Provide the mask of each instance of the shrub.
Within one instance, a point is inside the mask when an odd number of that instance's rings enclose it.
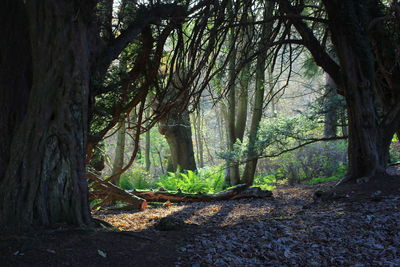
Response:
[[[346,152],[347,144],[343,141],[337,141],[333,142],[317,143],[306,146],[295,151],[286,153],[278,157],[272,159],[266,160],[262,163],[263,167],[267,175],[273,175],[277,180],[282,179],[287,179],[290,184],[298,183],[312,179],[316,177],[330,177],[335,175],[339,169],[346,164]]]
[[[337,180],[341,179],[345,175],[347,170],[347,166],[341,165],[336,171],[334,175],[327,177],[320,177],[312,178],[311,180],[303,182],[305,183],[303,184],[318,184],[330,181]]]

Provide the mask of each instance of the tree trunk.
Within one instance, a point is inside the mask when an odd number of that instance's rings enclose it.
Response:
[[[87,1],[67,1],[33,0],[22,3],[15,0],[15,5],[23,5],[30,23],[25,25],[29,30],[32,58],[32,81],[26,114],[18,126],[13,129],[8,163],[5,174],[0,183],[0,225],[13,228],[46,227],[60,223],[65,223],[82,226],[91,224],[88,202],[87,182],[84,177],[85,171],[84,161],[86,144],[89,82],[89,67],[88,24],[90,20],[87,16],[89,5]],[[13,39],[17,43],[25,40]]]
[[[101,207],[111,202],[117,201],[121,201],[130,204],[134,209],[138,209],[142,210],[147,207],[147,201],[140,197],[136,196],[109,182],[107,182],[102,179],[94,174],[88,173],[87,172],[86,177],[94,182],[92,189],[90,192],[90,199],[102,199],[102,202],[95,205],[92,209],[97,209],[95,208]]]
[[[112,16],[113,10],[113,0],[102,0],[98,3],[97,7],[99,15],[100,30],[100,34],[103,39],[107,42],[110,42],[114,37],[112,30],[112,24],[113,14]]]
[[[240,76],[240,87],[238,91],[237,97],[238,105],[236,116],[236,120],[234,125],[235,127],[234,132],[235,130],[235,140],[233,144],[238,140],[243,143],[244,132],[245,133],[247,119],[248,97],[248,93],[250,77],[250,64],[247,64],[242,71]],[[230,168],[230,174],[235,178],[233,179],[236,183],[231,185],[235,185],[243,182],[241,178],[240,173],[239,164],[235,162],[231,162],[232,166]]]
[[[191,128],[189,114],[187,110],[180,112],[178,108],[174,108],[170,110],[167,116],[160,120],[159,129],[160,133],[165,136],[170,148],[171,152],[172,161],[174,170],[180,169],[181,170],[196,170],[196,163],[195,163]]]
[[[151,140],[150,129],[148,129],[145,134],[145,167],[146,171],[150,171],[151,164],[150,155]]]
[[[235,137],[241,141],[243,141],[243,139],[246,127],[247,118],[248,100],[248,96],[249,84],[251,76],[250,68],[250,64],[247,64],[242,71],[240,77],[240,87],[238,91],[238,105],[236,117],[235,130]]]
[[[3,178],[9,163],[11,144],[16,129],[25,116],[26,112],[31,84],[32,75],[31,66],[31,51],[27,17],[22,1],[6,0],[2,5],[0,12],[0,25],[3,25],[0,29],[0,61],[0,103],[1,107],[0,118],[0,183]]]
[[[262,190],[257,187],[250,187],[242,184],[222,192],[214,194],[203,194],[199,193],[197,194],[181,193],[183,192],[174,193],[162,191],[155,192],[151,191],[140,192],[136,191],[130,192],[140,198],[144,199],[149,202],[164,202],[169,201],[174,203],[187,202],[207,202],[212,201],[231,200],[247,198],[270,198],[273,196],[271,191],[267,190]]]
[[[234,145],[236,141],[236,91],[235,93],[236,87],[235,85],[236,81],[236,63],[237,51],[235,43],[235,34],[234,30],[231,30],[229,43],[231,48],[231,53],[229,61],[228,80],[228,109],[227,116],[228,142],[227,148],[229,153],[233,153],[234,149]],[[226,183],[231,186],[239,184],[240,180],[240,175],[238,165],[230,157],[227,161],[227,166],[225,178]]]
[[[264,97],[265,89],[265,73],[266,57],[261,55],[257,58],[256,67],[256,74],[254,103],[251,122],[249,134],[247,161],[243,174],[242,180],[248,185],[252,185],[254,181],[254,177],[257,165],[258,159],[256,148],[257,135],[259,127],[263,112]],[[260,50],[268,40],[271,34],[272,28],[271,22],[263,25],[261,36],[259,43]],[[273,15],[274,4],[268,3],[265,8],[264,15],[264,20],[268,19]],[[272,76],[272,73],[269,74]]]
[[[324,1],[329,16],[330,26],[332,33],[333,41],[337,54],[339,58],[344,76],[344,91],[348,110],[349,130],[349,169],[346,177],[343,181],[353,181],[362,177],[373,177],[384,173],[388,160],[388,154],[390,142],[393,135],[398,128],[398,115],[393,117],[393,121],[388,121],[382,123],[380,111],[385,110],[377,92],[381,89],[376,81],[375,64],[375,57],[372,50],[372,46],[365,32],[369,24],[362,15],[366,8],[360,1]]]
[[[345,107],[344,106],[341,110],[340,115],[340,120],[342,136],[348,136],[348,128],[347,123],[348,125],[346,113],[347,111]]]
[[[324,108],[324,137],[327,138],[336,137],[337,135],[338,108],[335,100],[336,94],[336,86],[332,78],[327,74],[326,75],[325,91]]]
[[[202,135],[202,125],[201,112],[200,107],[198,111],[197,109],[197,114],[193,114],[192,119],[194,123],[195,138],[196,142],[197,161],[198,165],[200,168],[204,167],[204,149]]]
[[[160,165],[161,173],[165,173],[164,168],[163,162],[163,158],[160,151],[157,149],[157,153]]]
[[[202,130],[203,128],[202,113],[201,115],[200,109],[197,115],[197,120],[198,118],[197,125],[198,142],[199,146],[199,164],[200,168],[203,168],[204,166],[204,146]]]
[[[256,84],[254,100],[254,104],[251,122],[249,134],[247,160],[242,178],[244,182],[248,185],[253,184],[254,178],[255,173],[258,160],[256,148],[257,135],[259,126],[262,116],[263,111],[264,97],[264,78],[265,58],[258,57],[257,61],[256,78]]]
[[[102,171],[105,167],[105,146],[104,142],[99,142],[94,149],[93,154],[93,155],[90,160],[87,164],[87,169],[96,174],[97,175],[101,176],[101,173]]]
[[[217,119],[217,123],[219,140],[221,141],[218,147],[218,149],[222,151],[223,150],[227,147],[227,132],[225,127],[223,127],[224,123],[224,118],[226,118],[225,113],[224,103],[220,102],[217,107],[216,113]]]
[[[112,176],[116,175],[114,179],[112,181],[113,184],[118,185],[121,174],[122,169],[124,166],[125,141],[126,131],[125,120],[126,119],[122,118],[118,126],[119,128],[117,132],[117,141],[115,151],[115,155],[114,159],[112,172]]]

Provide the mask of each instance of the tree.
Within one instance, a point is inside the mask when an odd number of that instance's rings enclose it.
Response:
[[[175,170],[179,169],[182,170],[196,170],[196,166],[193,147],[191,126],[189,114],[187,109],[181,111],[179,108],[179,104],[171,110],[164,118],[160,120],[159,129],[160,133],[165,136],[170,148],[172,160],[173,168]]]
[[[373,177],[384,173],[388,162],[389,146],[394,133],[399,129],[400,113],[397,103],[400,97],[398,89],[400,85],[399,81],[400,69],[394,58],[397,50],[398,36],[392,34],[393,27],[389,25],[371,25],[369,21],[379,20],[385,12],[384,6],[378,1],[369,1],[365,2],[353,1],[344,3],[337,1],[324,1],[328,15],[333,41],[342,67],[343,83],[348,110],[349,124],[349,171],[347,179],[353,179],[361,177]],[[397,16],[397,25],[393,24],[396,30],[399,25]]]
[[[227,116],[226,120],[228,133],[228,137],[227,148],[229,153],[233,153],[235,144],[238,139],[241,143],[243,140],[247,120],[248,98],[248,93],[250,77],[250,63],[244,64],[245,61],[250,51],[251,36],[253,33],[250,27],[239,27],[239,30],[231,27],[229,35],[229,44],[228,44],[230,51],[229,55],[228,74],[228,83],[227,112]],[[226,177],[225,179],[226,183],[232,186],[241,183],[239,165],[234,159],[228,158],[227,163]],[[233,17],[240,17],[240,22],[244,24],[248,23],[250,21],[248,12],[250,8],[249,3],[245,3],[242,9],[242,14],[240,15],[234,11],[240,7],[240,2],[231,1],[229,9],[230,15]],[[237,65],[244,65],[241,70]],[[237,76],[240,71],[240,80]]]
[[[265,87],[265,69],[267,57],[267,52],[257,58],[256,64],[255,91],[254,102],[252,114],[251,123],[249,133],[248,149],[247,156],[247,160],[242,178],[245,183],[249,185],[253,184],[256,168],[258,160],[256,148],[257,135],[259,127],[263,112],[264,99]],[[266,42],[270,39],[272,30],[272,23],[267,23],[262,25],[261,36],[258,45],[261,51]],[[270,3],[266,3],[264,8],[263,17],[264,20],[271,18],[274,10],[274,4]]]
[[[1,11],[1,18],[5,18],[2,30],[8,38],[1,43],[2,70],[14,65],[11,55],[15,55],[18,63],[23,63],[20,71],[17,67],[9,71],[14,83],[1,84],[2,90],[9,98],[0,98],[2,102],[10,99],[15,101],[1,103],[11,108],[2,118],[2,124],[10,126],[9,131],[2,134],[6,140],[10,141],[10,145],[2,143],[6,163],[3,168],[0,179],[0,224],[4,227],[22,228],[36,226],[47,226],[65,222],[77,225],[91,225],[91,219],[88,206],[87,184],[84,178],[85,168],[84,159],[86,148],[86,135],[88,124],[88,105],[90,69],[90,48],[88,44],[90,24],[90,12],[93,8],[91,1],[22,1],[6,1]],[[20,51],[13,50],[13,44],[21,44]],[[3,82],[7,73],[1,73]],[[13,124],[8,123],[17,117]]]
[[[336,92],[336,87],[334,82],[330,77],[329,75],[326,75],[325,91],[324,108],[325,106],[324,115],[324,136],[325,138],[336,137],[337,133],[338,110],[336,101],[335,101],[337,93]]]
[[[202,117],[205,116],[203,115],[199,104],[199,106],[197,110],[192,116],[193,126],[195,138],[196,148],[196,154],[198,165],[201,168],[205,167],[204,166],[204,145],[203,138],[204,140],[203,131],[203,121]]]
[[[330,35],[339,61],[339,65],[330,57],[323,45],[318,40],[301,16],[302,6],[295,6],[286,0],[279,0],[280,9],[286,13],[302,38],[302,44],[309,49],[316,63],[326,71],[343,91],[347,105],[349,125],[349,170],[343,182],[356,180],[360,178],[378,177],[384,173],[388,160],[389,147],[393,134],[399,129],[400,117],[400,109],[397,103],[400,97],[399,82],[400,67],[396,62],[398,47],[398,35],[392,33],[397,33],[399,28],[399,3],[393,2],[390,7],[387,3],[380,1],[361,1],[357,0],[349,1],[330,0],[322,1],[326,12]]]
[[[186,9],[175,4],[159,4],[143,9],[139,16],[114,38],[107,42],[101,39],[102,35],[95,18],[95,0],[71,1],[52,1],[48,0],[36,1],[7,0],[3,4],[0,15],[3,25],[1,32],[3,37],[0,42],[0,83],[2,95],[0,102],[5,109],[0,118],[2,129],[1,135],[0,178],[0,224],[4,227],[17,228],[46,227],[59,223],[87,226],[92,224],[88,202],[88,190],[85,175],[85,156],[87,149],[87,142],[88,128],[95,96],[101,92],[101,84],[111,63],[124,49],[133,40],[147,27],[161,18],[170,18],[175,11]]]
[[[150,171],[151,163],[150,155],[151,149],[151,136],[150,129],[148,129],[145,134],[145,169],[146,171]]]

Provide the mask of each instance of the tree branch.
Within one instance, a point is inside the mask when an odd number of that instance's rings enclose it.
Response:
[[[322,46],[315,36],[311,29],[307,25],[302,19],[288,0],[277,0],[278,4],[283,12],[287,13],[288,18],[293,25],[301,36],[305,46],[311,53],[317,65],[323,68],[332,78],[339,87],[339,88],[343,85],[341,74],[340,66],[336,63]]]

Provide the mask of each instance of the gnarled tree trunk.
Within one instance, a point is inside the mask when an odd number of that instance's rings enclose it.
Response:
[[[190,118],[187,109],[180,111],[179,107],[174,107],[176,108],[171,109],[169,113],[164,118],[160,120],[159,129],[160,133],[165,136],[170,148],[172,161],[173,166],[174,170],[180,169],[181,170],[196,170],[196,164],[194,154],[192,139],[192,134],[190,122]]]
[[[91,224],[88,202],[87,182],[84,178],[85,170],[84,161],[86,141],[89,74],[88,18],[87,11],[91,9],[88,1],[72,1],[62,0],[58,1],[42,0],[21,1],[13,0],[11,6],[18,6],[20,14],[27,13],[27,20],[22,30],[29,28],[30,46],[26,49],[32,53],[32,83],[28,100],[26,116],[18,116],[23,119],[10,131],[12,139],[6,171],[0,182],[0,224],[5,227],[22,228],[35,226],[45,227],[60,223],[66,223],[83,226]],[[15,23],[18,17],[12,19],[10,23]],[[2,88],[2,90],[16,90],[13,88]],[[17,37],[14,42],[22,42]]]
[[[386,81],[376,82],[380,79],[376,65],[377,50],[374,51],[370,36],[366,31],[370,25],[370,21],[367,17],[375,6],[372,2],[331,0],[324,2],[328,13],[333,42],[341,65],[344,78],[344,91],[348,110],[349,128],[349,171],[344,181],[349,181],[363,177],[372,177],[384,173],[388,160],[390,142],[393,135],[399,126],[399,115],[398,108],[391,108],[380,94],[385,91],[381,85],[385,86]],[[377,55],[380,57],[385,55]]]
[[[28,27],[28,18],[22,1],[7,0],[2,3],[0,11],[0,37],[0,75],[0,103],[1,107],[0,118],[0,182],[4,177],[10,158],[11,142],[15,131],[21,121],[25,117],[32,77],[30,42]]]

